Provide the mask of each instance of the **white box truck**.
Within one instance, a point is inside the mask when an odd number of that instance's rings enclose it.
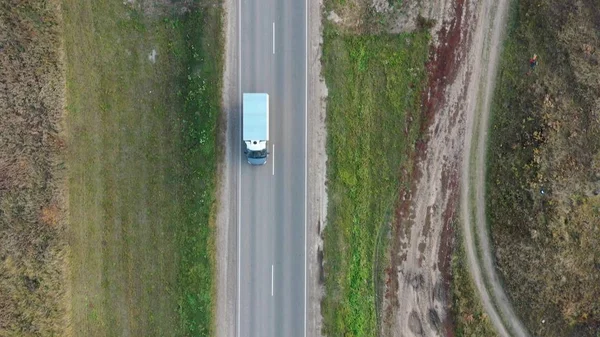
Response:
[[[254,165],[263,165],[267,163],[269,132],[269,96],[265,93],[243,93],[242,114],[243,133],[242,137],[246,147],[245,152],[249,164]]]

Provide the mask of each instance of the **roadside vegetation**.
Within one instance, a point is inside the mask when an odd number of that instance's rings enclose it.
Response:
[[[64,4],[65,35],[67,64],[67,92],[69,165],[71,269],[73,328],[77,336],[160,336],[167,335],[190,336],[209,336],[213,330],[214,282],[214,245],[213,210],[215,199],[216,126],[220,104],[222,49],[220,7],[203,1],[181,3],[66,0]]]
[[[222,52],[220,3],[201,0],[187,2],[94,0],[36,1],[7,0],[0,3],[0,208],[0,336],[210,336],[213,330],[214,285],[214,248],[215,164],[220,155],[216,142],[220,103]]]
[[[64,129],[62,124],[64,101],[64,79],[61,55],[61,18],[56,2],[5,0],[0,2],[0,336],[62,336],[69,332],[66,317],[68,309],[65,299],[68,290],[65,274],[65,262],[67,235],[65,218],[64,159]]]
[[[597,336],[600,329],[600,182],[600,38],[600,7],[596,1],[520,0],[513,5],[508,36],[501,61],[495,97],[493,102],[488,159],[487,208],[499,269],[513,304],[534,336]],[[534,53],[538,55],[539,65],[530,75],[528,61]]]
[[[427,58],[429,35],[423,31],[394,35],[376,32],[370,28],[347,29],[325,20],[323,51],[323,72],[328,89],[327,111],[328,151],[328,166],[327,170],[329,202],[327,226],[324,231],[324,258],[323,262],[325,294],[322,301],[323,333],[328,336],[376,336],[378,330],[377,307],[382,299],[375,294],[384,273],[375,267],[388,264],[377,260],[386,256],[386,241],[393,218],[397,192],[402,184],[410,184],[410,174],[403,176],[401,171],[411,172],[413,166],[411,154],[419,134],[419,116],[421,92],[426,76],[424,64]],[[326,2],[326,7],[340,9],[337,1]]]

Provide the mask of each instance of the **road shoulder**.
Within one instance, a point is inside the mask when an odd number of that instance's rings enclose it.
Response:
[[[323,252],[323,241],[321,235],[326,225],[327,215],[326,166],[327,161],[326,142],[326,123],[325,125],[327,88],[321,73],[322,37],[322,12],[323,5],[322,0],[314,1],[307,1],[308,26],[307,31],[307,108],[307,158],[308,162],[307,175],[308,192],[307,196],[307,232],[306,248],[307,260],[307,300],[306,307],[307,313],[306,336],[321,336],[322,317],[321,312],[321,301],[323,290],[321,261]]]
[[[237,180],[236,170],[238,163],[236,140],[236,131],[239,127],[235,120],[239,107],[235,104],[238,91],[238,84],[237,80],[239,51],[237,47],[238,9],[235,0],[224,0],[224,21],[225,56],[223,81],[222,114],[219,127],[219,143],[224,145],[224,150],[221,154],[218,167],[219,184],[217,194],[218,206],[216,224],[217,225],[216,246],[217,254],[216,258],[217,266],[217,273],[216,336],[225,337],[231,337],[236,335],[237,279],[237,224]]]

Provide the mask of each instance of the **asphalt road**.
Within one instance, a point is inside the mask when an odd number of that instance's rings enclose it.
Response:
[[[238,336],[251,337],[282,337],[305,336],[306,304],[305,276],[306,188],[306,2],[301,0],[239,0],[238,6],[239,103],[243,92],[267,92],[270,97],[270,156],[266,165],[257,168],[248,165],[243,155],[241,137],[239,142],[238,197],[238,318]]]

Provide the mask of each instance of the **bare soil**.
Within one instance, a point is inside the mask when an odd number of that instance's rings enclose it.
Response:
[[[460,0],[454,2],[442,12],[442,16],[435,18],[434,37],[427,66],[429,82],[422,96],[422,115],[414,117],[423,119],[422,128],[423,138],[416,146],[416,161],[411,188],[401,191],[396,213],[396,220],[392,234],[391,266],[388,271],[383,331],[385,335],[396,336],[444,335],[452,337],[454,329],[448,309],[451,277],[450,262],[453,244],[452,221],[457,208],[464,127],[464,108],[466,70],[463,64],[473,29],[471,25],[475,20],[476,12],[472,10],[472,4]],[[438,3],[445,6],[449,3]]]

